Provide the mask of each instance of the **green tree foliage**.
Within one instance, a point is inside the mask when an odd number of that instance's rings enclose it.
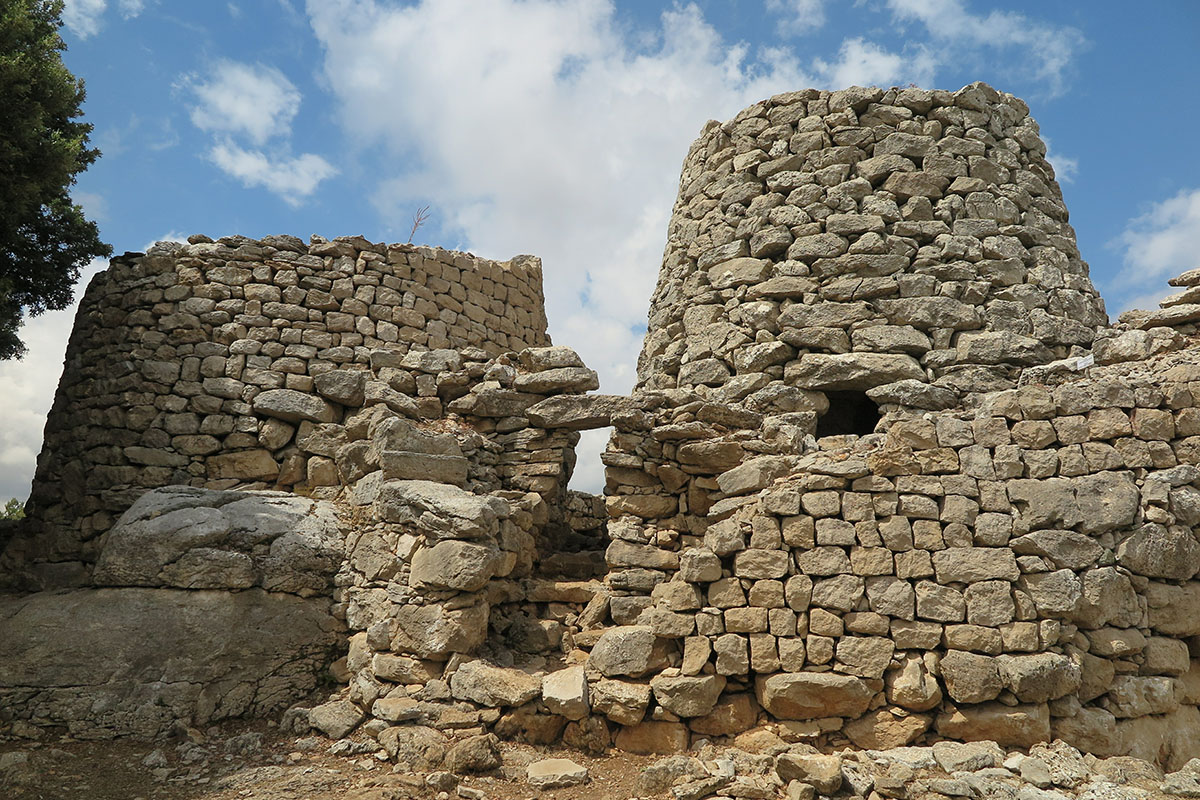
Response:
[[[11,498],[0,510],[0,520],[18,520],[24,518],[24,504],[16,498]]]
[[[85,95],[82,82],[69,72],[60,58],[65,45],[59,34],[62,0],[0,0],[0,191],[0,359],[20,357],[26,349],[17,335],[23,310],[35,314],[68,306],[81,269],[92,257],[111,254],[111,248],[100,241],[97,228],[70,199],[69,190],[77,175],[99,156],[99,150],[87,147],[92,125],[77,121]]]

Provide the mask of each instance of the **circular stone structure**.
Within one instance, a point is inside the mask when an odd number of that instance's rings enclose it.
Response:
[[[935,409],[970,401],[972,394],[1015,386],[1022,368],[1069,356],[1073,346],[1090,346],[1097,327],[1108,324],[1102,300],[1090,281],[1038,128],[1023,100],[975,82],[957,92],[853,87],[833,92],[806,90],[782,94],[748,107],[724,125],[710,120],[686,156],[638,371],[638,389],[690,389],[717,402],[740,403],[759,411],[827,410],[870,397],[876,403]]]

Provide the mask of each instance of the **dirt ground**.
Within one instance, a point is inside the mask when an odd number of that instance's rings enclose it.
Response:
[[[0,798],[7,800],[325,800],[403,800],[407,798],[462,798],[468,800],[626,800],[637,796],[635,787],[639,771],[657,759],[620,753],[594,758],[572,750],[559,750],[504,743],[502,768],[490,774],[457,777],[444,773],[421,775],[399,770],[375,757],[375,749],[356,755],[331,755],[329,739],[288,737],[263,724],[229,724],[171,742],[152,744],[123,741],[91,742],[56,740],[0,742]],[[590,781],[582,785],[543,791],[525,782],[525,768],[530,762],[551,757],[568,758],[588,768]]]

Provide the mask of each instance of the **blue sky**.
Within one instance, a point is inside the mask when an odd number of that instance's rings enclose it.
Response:
[[[806,86],[908,85],[951,90],[978,79],[1026,99],[1047,141],[1085,258],[1113,316],[1127,307],[1152,304],[1175,273],[1200,265],[1200,163],[1193,144],[1200,121],[1200,2],[1003,2],[972,0],[697,0],[691,3],[582,0],[310,0],[181,3],[168,0],[66,0],[66,65],[87,82],[86,118],[104,155],[79,181],[75,193],[118,253],[190,234],[362,234],[373,240],[406,241],[415,209],[429,204],[432,215],[415,240],[503,259],[526,252],[543,257],[551,333],[601,373],[602,391],[628,391],[683,155],[706,119],[726,119],[757,99]],[[0,498],[26,495],[70,325],[70,311],[32,319],[24,330],[31,352],[22,363],[1,363]],[[598,488],[600,435],[592,435],[581,452],[579,484]]]

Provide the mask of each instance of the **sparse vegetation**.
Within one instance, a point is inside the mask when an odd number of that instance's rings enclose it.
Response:
[[[419,228],[423,226],[428,220],[430,216],[430,206],[426,205],[418,209],[414,215],[413,219],[413,223],[407,243],[411,243],[414,237]]]
[[[24,518],[24,503],[16,498],[10,498],[0,511],[0,520],[18,520]]]

